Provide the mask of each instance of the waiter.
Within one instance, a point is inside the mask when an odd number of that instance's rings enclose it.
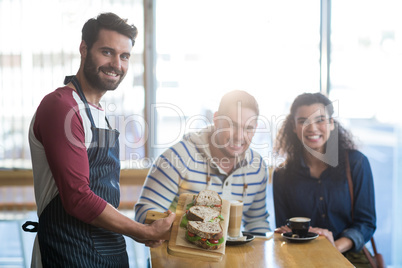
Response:
[[[169,230],[175,216],[171,212],[168,218],[157,221],[150,225],[144,225],[127,218],[116,210],[120,201],[119,179],[120,171],[118,131],[111,128],[106,118],[105,110],[99,103],[105,92],[115,90],[123,79],[127,71],[131,52],[137,33],[136,27],[112,13],[104,13],[86,22],[82,30],[82,41],[79,48],[81,56],[80,68],[75,76],[66,77],[64,86],[45,96],[38,108],[30,125],[29,138],[33,167],[35,198],[37,203],[39,222],[33,252],[32,267],[129,267],[125,241],[122,235],[126,235],[150,247],[159,246],[169,235]]]

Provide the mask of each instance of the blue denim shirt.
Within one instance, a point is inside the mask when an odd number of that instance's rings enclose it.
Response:
[[[352,150],[349,153],[349,160],[351,169],[354,193],[354,217],[352,220],[351,211],[351,201],[346,173],[345,171],[342,176],[337,176],[328,168],[317,178],[312,177],[308,168],[301,158],[301,169],[293,172],[291,176],[285,178],[285,169],[278,169],[274,172],[273,181],[273,191],[275,211],[276,225],[278,227],[286,224],[286,219],[293,217],[307,217],[311,218],[311,226],[323,228],[330,230],[333,234],[335,241],[341,237],[346,237],[352,240],[354,244],[352,251],[360,251],[366,242],[370,240],[376,228],[376,219],[373,178],[370,165],[367,157],[358,151]]]

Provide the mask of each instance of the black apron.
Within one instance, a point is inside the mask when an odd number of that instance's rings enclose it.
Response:
[[[129,267],[125,241],[123,236],[85,223],[67,214],[62,205],[61,200],[58,194],[47,206],[39,217],[38,236],[43,267]],[[119,145],[118,138],[119,132],[110,128],[109,122],[107,122],[109,129],[100,129],[95,127],[94,121],[87,101],[83,93],[79,83],[75,76],[71,77],[66,77],[65,84],[71,81],[75,87],[81,99],[85,103],[86,112],[91,122],[92,138],[91,144],[87,150],[90,170],[89,178],[91,190],[116,208],[119,206],[120,196],[119,178],[120,174]]]

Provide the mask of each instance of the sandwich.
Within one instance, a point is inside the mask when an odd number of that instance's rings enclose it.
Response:
[[[193,196],[193,200],[188,204],[187,203],[186,211],[183,215],[179,226],[186,229],[188,221],[211,221],[209,220],[217,221],[224,220],[221,214],[222,200],[218,193],[212,190],[204,190],[199,192],[199,194]]]
[[[187,220],[190,221],[201,221],[205,222],[210,221],[216,221],[214,220],[220,221],[222,218],[220,211],[218,211],[210,207],[206,206],[200,206],[196,205],[198,206],[191,206],[187,212]]]
[[[185,236],[186,240],[202,248],[210,250],[215,250],[220,249],[224,241],[224,237],[222,227],[219,221],[224,220],[221,214],[222,200],[217,192],[210,190],[202,190],[198,195],[194,196],[192,202],[186,206],[186,213],[184,213],[180,226],[186,229]]]
[[[194,205],[201,206],[208,206],[218,211],[221,211],[222,201],[221,197],[219,195],[216,191],[210,190],[204,190],[199,192],[194,201]]]
[[[188,241],[192,243],[205,249],[211,250],[215,250],[219,249],[222,245],[224,241],[223,232],[222,228],[219,222],[212,222],[192,221],[188,221],[186,234],[185,236]]]

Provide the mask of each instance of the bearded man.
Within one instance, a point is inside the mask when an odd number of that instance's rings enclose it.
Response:
[[[137,29],[113,13],[103,13],[85,23],[82,30],[82,39],[79,49],[81,56],[80,68],[75,76],[66,77],[64,86],[45,96],[38,108],[32,120],[29,132],[29,138],[33,168],[35,196],[39,223],[34,225],[38,232],[33,249],[32,267],[129,267],[124,234],[150,247],[158,246],[169,237],[169,231],[175,215],[171,213],[167,218],[157,221],[150,225],[143,225],[123,215],[116,210],[120,201],[119,179],[120,169],[118,132],[110,126],[100,101],[105,92],[115,90],[126,75],[132,48],[137,34]]]

